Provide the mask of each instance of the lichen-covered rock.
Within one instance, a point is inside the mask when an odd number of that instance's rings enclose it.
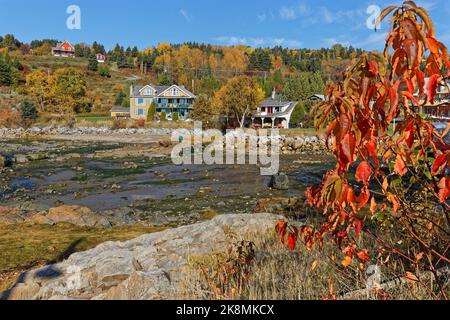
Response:
[[[103,216],[99,214],[92,212],[89,208],[85,207],[75,206],[70,206],[65,205],[58,207],[50,209],[48,215],[45,217],[57,223],[62,223],[60,222],[70,223],[78,226],[97,227],[111,227],[110,222]]]
[[[270,185],[269,186],[274,189],[279,190],[288,190],[289,188],[289,179],[287,175],[283,173],[279,173],[271,177]]]
[[[22,217],[21,212],[20,210],[15,208],[9,207],[0,206],[0,223],[5,224],[11,224],[20,223],[24,221],[24,217]]]
[[[243,215],[225,215],[219,216],[210,221],[150,234],[125,242],[107,242],[91,250],[73,254],[66,261],[28,272],[21,276],[22,283],[17,285],[3,295],[6,299],[10,297],[30,299],[173,299],[175,293],[182,289],[183,269],[187,267],[189,258],[203,256],[226,251],[230,232],[246,237],[250,234],[265,233],[273,229],[276,222],[283,217],[269,214],[261,214],[255,215],[245,214]]]

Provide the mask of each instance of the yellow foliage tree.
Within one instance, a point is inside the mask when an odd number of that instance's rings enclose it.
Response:
[[[264,92],[255,79],[245,76],[240,76],[231,79],[217,92],[214,98],[214,104],[223,112],[229,115],[235,116],[241,128],[243,128],[247,117],[256,110],[257,106],[261,103],[264,98]]]

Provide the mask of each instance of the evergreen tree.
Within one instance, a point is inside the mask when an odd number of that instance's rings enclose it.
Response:
[[[156,103],[153,101],[151,104],[147,114],[147,122],[150,122],[155,120],[156,110]]]
[[[168,119],[167,118],[166,112],[161,112],[160,120],[163,122],[164,122]]]
[[[172,82],[166,73],[164,73],[160,75],[159,80],[159,85],[164,86],[168,86],[172,85]]]
[[[13,83],[13,76],[11,67],[5,60],[0,58],[0,85],[7,86],[11,86]]]
[[[97,71],[98,69],[98,62],[95,55],[93,54],[91,54],[89,58],[88,66],[88,70],[93,71]]]
[[[25,120],[36,120],[38,116],[38,114],[37,110],[35,106],[32,102],[26,101],[24,101],[20,106],[22,117]]]
[[[119,91],[116,95],[115,101],[115,105],[120,106],[121,106],[124,100],[127,96],[125,92],[121,90],[122,91]]]
[[[178,111],[177,113],[176,111],[172,113],[172,120],[175,122],[179,121],[179,116]]]
[[[252,52],[250,56],[249,61],[249,68],[258,70],[263,71],[268,71],[271,69],[272,65],[271,59],[269,53],[262,49],[259,48]]]

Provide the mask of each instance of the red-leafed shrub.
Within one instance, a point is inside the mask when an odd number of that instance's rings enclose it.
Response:
[[[435,286],[427,288],[435,298],[446,298],[445,279],[439,276],[443,268],[450,263],[450,222],[449,213],[450,177],[445,173],[450,163],[449,145],[443,139],[450,126],[442,136],[422,113],[423,106],[433,104],[438,86],[447,84],[446,80],[450,75],[450,66],[447,48],[435,38],[434,26],[427,12],[411,1],[406,1],[402,7],[389,7],[382,12],[379,22],[392,13],[391,26],[387,39],[384,55],[374,53],[365,55],[356,61],[347,69],[343,82],[328,87],[326,102],[317,107],[315,123],[317,128],[324,128],[329,146],[337,161],[336,167],[326,174],[321,184],[308,189],[307,196],[309,204],[323,210],[324,220],[320,226],[309,226],[298,229],[282,223],[277,224],[278,234],[294,249],[299,238],[308,248],[322,248],[324,239],[332,240],[343,254],[342,266],[350,266],[355,260],[364,264],[369,262],[383,265],[417,283],[421,283],[424,272],[430,272],[434,277]],[[361,246],[360,236],[371,239],[377,246],[377,252],[371,252]],[[389,131],[394,119],[403,119],[393,132]],[[350,179],[351,168],[356,168],[355,180]]]
[[[0,127],[13,128],[20,127],[22,123],[22,118],[20,113],[15,111],[4,110],[0,110]]]

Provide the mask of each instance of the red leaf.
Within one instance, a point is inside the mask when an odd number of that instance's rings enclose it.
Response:
[[[433,103],[434,105],[434,97],[435,97],[438,86],[441,76],[438,74],[433,74],[429,79],[426,90],[427,99],[427,103]]]
[[[353,162],[354,157],[355,145],[356,141],[355,137],[351,134],[347,133],[344,137],[341,143],[341,149],[340,164],[344,167],[349,163]]]
[[[297,241],[297,233],[290,233],[288,237],[288,245],[289,247],[292,251],[295,250]]]
[[[368,184],[371,174],[372,176],[373,171],[370,165],[367,161],[363,161],[358,167],[356,171],[356,179],[358,182],[362,182],[366,185]]]
[[[444,203],[450,195],[450,178],[446,177],[442,178],[438,186],[439,188],[439,199],[441,203]]]
[[[369,72],[373,74],[375,76],[377,76],[379,72],[379,66],[377,62],[372,60],[373,61],[368,61],[369,67]]]
[[[285,237],[287,229],[287,222],[285,221],[279,221],[276,226],[276,230],[278,235],[279,235],[281,239],[281,243],[284,244],[285,244]]]
[[[407,168],[405,163],[400,155],[397,155],[397,156],[394,168],[397,173],[401,176],[404,176],[407,172]]]
[[[449,157],[450,153],[450,151],[447,151],[447,152],[437,157],[434,162],[432,168],[432,175],[435,175],[439,173],[444,167],[447,163],[448,162],[447,159]]]
[[[362,250],[357,253],[357,255],[358,259],[365,263],[369,262],[370,258],[368,254],[367,250]]]
[[[359,204],[358,206],[358,210],[359,210],[365,206],[369,200],[370,198],[370,192],[367,187],[364,187],[361,192],[357,199],[356,199]]]

